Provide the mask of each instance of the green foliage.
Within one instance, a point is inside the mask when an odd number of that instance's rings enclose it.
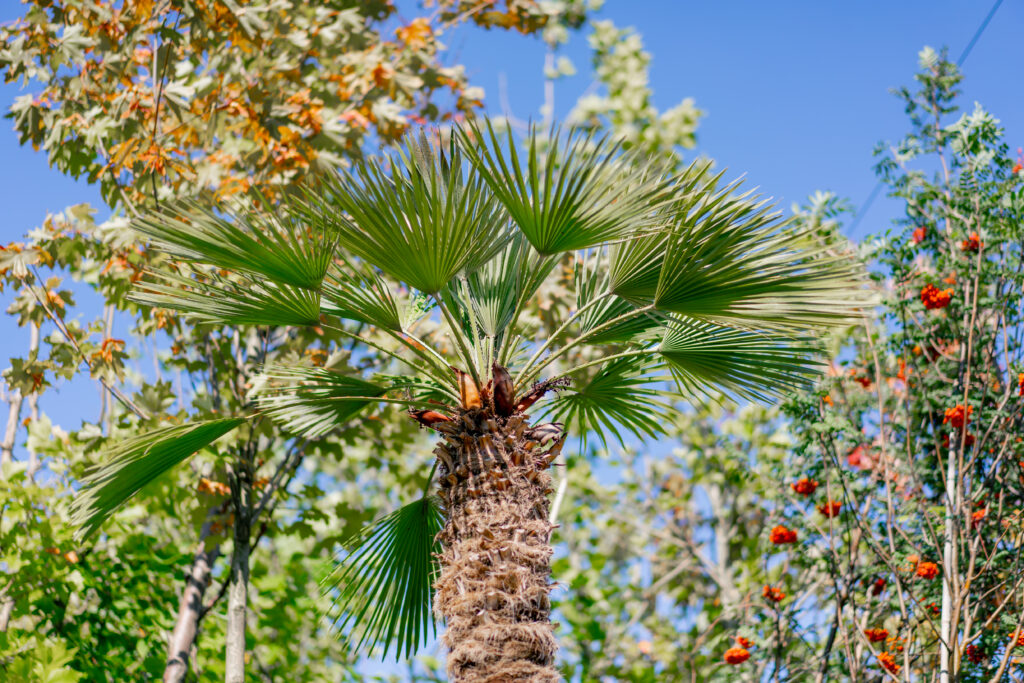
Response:
[[[605,272],[605,260],[603,252],[599,252],[589,265],[585,262],[578,263],[575,272],[576,308],[581,311],[579,318],[580,335],[586,335],[589,343],[594,345],[623,344],[636,340],[640,336],[663,325],[665,321],[664,316],[655,311],[649,311],[642,315],[634,315],[637,307],[617,295],[611,293],[611,275]],[[647,237],[625,243],[620,248],[629,248],[633,245],[647,243]]]
[[[552,420],[564,422],[570,429],[581,436],[583,445],[588,434],[595,434],[606,445],[606,434],[613,434],[621,445],[625,443],[621,430],[625,430],[639,438],[656,438],[664,433],[664,422],[672,411],[667,392],[653,388],[660,378],[655,374],[660,367],[649,358],[634,355],[615,359],[589,374],[571,374],[572,385],[546,404],[543,416]]]
[[[438,559],[441,547],[435,539],[443,525],[443,515],[436,497],[426,496],[406,505],[362,530],[345,544],[344,554],[323,584],[333,603],[332,617],[338,630],[355,649],[371,646],[383,647],[382,658],[394,645],[396,658],[408,657],[437,632],[431,612],[432,585],[439,572]]]
[[[222,269],[237,270],[247,274],[269,278],[278,284],[307,289],[318,289],[331,264],[333,251],[329,236],[316,230],[318,223],[312,223],[313,227],[290,220],[288,208],[270,206],[264,199],[254,193],[247,199],[257,207],[254,211],[251,206],[235,220],[229,220],[199,202],[187,201],[164,207],[157,213],[144,215],[132,222],[132,228],[153,240],[152,246],[179,259],[198,260]]]
[[[508,236],[503,229],[505,218],[499,206],[486,191],[479,175],[463,164],[461,150],[454,144],[434,147],[422,132],[419,137],[407,136],[398,155],[389,159],[372,158],[357,164],[354,171],[341,171],[307,196],[309,219],[323,221],[326,228],[337,233],[340,242],[347,250],[398,280],[426,293],[435,294],[458,272],[479,267],[501,249]]]
[[[591,247],[641,234],[658,226],[659,214],[670,194],[666,179],[644,153],[623,152],[612,138],[555,130],[547,137],[532,129],[525,145],[527,157],[523,164],[511,133],[503,140],[488,121],[485,127],[471,122],[457,131],[469,158],[527,239],[541,255],[548,255]]]
[[[175,576],[191,563],[191,553],[166,542],[154,543],[153,536],[122,521],[108,526],[105,535],[86,548],[73,539],[67,502],[73,492],[62,482],[34,483],[22,472],[16,473],[7,468],[7,479],[0,481],[0,497],[4,502],[4,513],[0,525],[0,543],[7,568],[18,580],[6,585],[5,597],[13,600],[10,627],[0,634],[0,678],[6,681],[83,681],[110,682],[155,679],[161,676],[166,658],[162,635],[173,622],[178,596],[174,580],[154,581],[155,577]]]
[[[821,349],[809,338],[787,338],[728,328],[697,320],[682,318],[671,323],[657,351],[665,360],[682,391],[699,396],[709,396],[717,387],[737,397],[754,400],[770,401],[771,397],[781,397],[796,389],[809,388],[815,375],[822,368],[815,355]]]
[[[162,428],[146,434],[127,439],[111,448],[104,455],[105,461],[86,476],[81,490],[75,498],[72,509],[72,523],[79,527],[79,537],[84,538],[94,533],[111,513],[146,485],[200,450],[206,447],[244,422],[244,418],[225,418]]]
[[[271,365],[264,370],[255,389],[256,403],[260,411],[280,423],[286,431],[308,438],[322,437],[343,425],[359,412],[384,394],[388,388],[327,368],[292,367],[281,365]]]
[[[322,307],[323,311],[343,319],[352,320],[386,330],[401,333],[422,316],[425,311],[420,310],[413,301],[404,301],[395,298],[388,284],[377,273],[363,273],[355,266],[350,265],[348,269],[330,273],[324,288]]]
[[[311,325],[318,323],[320,310],[320,292],[240,275],[230,278],[214,273],[197,273],[192,278],[168,272],[159,272],[154,281],[146,281],[140,289],[132,293],[131,300],[142,305],[185,312],[197,321],[233,325],[272,325],[276,324]]]
[[[614,293],[637,302],[651,303],[660,310],[734,326],[754,326],[759,328],[804,329],[839,323],[850,316],[847,308],[837,308],[834,302],[846,300],[851,305],[869,307],[872,301],[863,288],[866,280],[863,268],[854,262],[849,254],[819,245],[814,236],[779,221],[779,216],[767,203],[745,194],[737,194],[738,183],[716,190],[719,177],[709,178],[707,164],[692,164],[683,174],[685,182],[673,208],[673,225],[659,238],[650,238],[635,245],[617,250],[612,266]]]

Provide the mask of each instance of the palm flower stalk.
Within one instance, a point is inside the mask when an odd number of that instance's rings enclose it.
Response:
[[[168,428],[117,447],[86,481],[75,503],[77,520],[88,533],[143,485],[240,424],[259,416],[278,421],[298,439],[324,439],[366,407],[396,404],[438,437],[433,471],[422,496],[365,529],[347,543],[325,588],[333,600],[332,620],[350,644],[408,656],[429,638],[435,615],[444,622],[451,681],[558,681],[549,591],[553,525],[549,519],[550,470],[569,435],[651,439],[683,401],[728,397],[766,400],[809,385],[821,367],[820,336],[860,316],[870,303],[860,269],[847,255],[786,223],[768,203],[721,181],[704,162],[673,172],[611,140],[574,132],[531,133],[521,147],[488,124],[469,123],[446,138],[408,137],[401,151],[333,174],[303,196],[282,207],[180,205],[138,221],[135,227],[176,264],[149,276],[134,296],[141,304],[181,310],[201,323],[282,327],[305,325],[326,327],[389,363],[392,373],[368,377],[350,367],[289,366],[270,359],[252,390],[252,410],[245,415]],[[575,305],[555,326],[544,328],[529,311],[544,283],[557,276],[556,269],[571,268]]]

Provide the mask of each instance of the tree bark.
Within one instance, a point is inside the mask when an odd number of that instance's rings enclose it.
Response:
[[[516,681],[546,683],[561,680],[553,662],[558,649],[550,617],[550,537],[554,526],[549,520],[550,464],[560,453],[564,438],[558,425],[544,425],[531,430],[523,413],[491,419],[472,409],[440,427],[447,436],[435,451],[440,461],[439,494],[446,510],[446,523],[441,535],[443,549],[440,575],[435,585],[435,612],[448,623],[442,641],[449,651],[447,663],[449,679],[454,683],[494,683]]]
[[[196,639],[200,617],[203,609],[203,599],[210,582],[212,568],[220,552],[219,544],[208,547],[207,541],[212,520],[203,524],[198,548],[186,580],[186,585],[180,600],[176,623],[168,647],[168,656],[162,683],[181,683],[188,671],[188,663],[190,654]]]
[[[0,443],[0,465],[13,463],[13,453],[16,440],[18,427],[20,423],[22,408],[25,398],[21,391],[14,390],[8,399],[9,407],[8,417],[3,439]],[[39,347],[40,331],[37,325],[31,323],[30,328],[29,357],[35,356]],[[37,419],[37,395],[33,394],[34,400],[30,399],[30,415],[33,419]],[[35,468],[29,467],[29,477],[34,473]],[[0,470],[0,476],[2,476],[2,470]]]
[[[955,569],[954,552],[954,539],[956,519],[957,453],[952,444],[954,437],[950,436],[951,446],[948,452],[947,469],[945,477],[945,488],[944,505],[945,509],[944,530],[942,589],[940,627],[940,666],[939,677],[940,683],[948,683],[955,679],[952,667],[954,641],[955,635],[952,631],[952,573]]]
[[[240,464],[241,472],[234,474],[231,478],[232,493],[235,504],[233,549],[228,592],[228,613],[225,655],[225,683],[245,683],[245,671],[247,594],[249,578],[249,572],[252,502],[252,486],[251,463],[247,461]]]
[[[15,601],[3,591],[4,592],[0,592],[0,633],[6,632],[8,628],[15,604]]]
[[[8,399],[9,407],[8,417],[3,439],[0,443],[0,465],[13,463],[13,452],[24,398],[20,392],[14,391]],[[0,476],[2,476],[2,471],[0,471]]]

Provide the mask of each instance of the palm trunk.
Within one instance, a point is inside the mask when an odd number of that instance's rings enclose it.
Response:
[[[548,425],[529,430],[525,415],[515,414],[507,418],[487,418],[474,409],[458,416],[455,422],[442,426],[447,440],[436,449],[440,462],[440,495],[447,513],[441,540],[443,547],[441,573],[435,585],[435,611],[448,625],[442,640],[449,651],[447,663],[449,678],[453,683],[548,682],[561,680],[553,662],[558,648],[550,618],[550,537],[554,526],[548,519],[551,476],[546,472],[559,453],[564,439],[558,426]],[[553,444],[544,451],[543,444],[553,440]]]
[[[168,647],[168,656],[162,683],[181,683],[187,674],[189,656],[196,638],[201,613],[204,594],[209,585],[212,568],[220,552],[219,544],[209,547],[207,541],[209,534],[210,520],[204,524],[200,537],[200,542],[193,561],[180,602],[176,623]]]
[[[232,477],[232,491],[235,504],[233,549],[228,592],[228,612],[225,655],[225,683],[245,683],[245,671],[247,594],[250,568],[251,504],[251,473],[247,463],[243,463],[241,477],[237,474]]]

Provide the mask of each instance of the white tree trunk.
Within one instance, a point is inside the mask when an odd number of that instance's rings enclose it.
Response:
[[[251,527],[251,477],[244,475],[240,477],[236,475],[232,484],[235,501],[234,541],[228,595],[228,619],[226,637],[225,662],[225,683],[245,683],[245,650],[246,623]]]
[[[952,446],[953,435],[951,438],[951,447],[947,455],[947,464],[944,501],[945,509],[942,585],[940,640],[940,683],[950,683],[953,641],[952,626],[952,575],[955,570],[954,563],[954,539],[956,510],[957,460],[956,448]]]
[[[162,683],[182,683],[188,670],[188,661],[197,634],[199,621],[203,605],[203,598],[210,581],[212,568],[219,554],[219,544],[211,548],[207,546],[210,522],[203,525],[198,548],[194,557],[193,564],[186,579],[186,584],[180,601],[176,623],[168,647],[168,656]]]

